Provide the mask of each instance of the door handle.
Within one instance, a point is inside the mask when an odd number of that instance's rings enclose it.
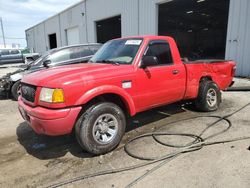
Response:
[[[171,72],[175,75],[179,73],[179,70],[174,70]]]

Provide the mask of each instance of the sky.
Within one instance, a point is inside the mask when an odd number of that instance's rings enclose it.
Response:
[[[26,47],[25,30],[34,25],[59,12],[76,3],[81,0],[0,0],[0,17],[2,17],[4,32],[6,40],[6,44],[19,43],[22,47]],[[3,39],[1,29],[0,32],[0,44],[3,44]]]

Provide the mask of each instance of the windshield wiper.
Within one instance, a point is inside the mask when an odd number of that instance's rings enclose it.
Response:
[[[98,61],[98,62],[110,64],[116,65],[120,65],[121,64],[115,61],[107,60],[100,60],[102,61]]]

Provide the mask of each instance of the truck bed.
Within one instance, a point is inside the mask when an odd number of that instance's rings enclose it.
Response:
[[[221,90],[225,90],[232,82],[232,78],[234,74],[235,69],[235,65],[233,61],[221,60],[213,60],[209,59],[211,60],[201,60],[184,62],[185,68],[186,66],[187,78],[187,88],[185,98],[188,99],[193,97],[197,95],[199,86],[200,78],[205,77],[210,77],[218,86]]]

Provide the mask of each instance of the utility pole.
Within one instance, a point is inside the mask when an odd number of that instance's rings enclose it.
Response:
[[[6,48],[6,44],[5,39],[4,30],[3,26],[2,17],[0,17],[1,27],[3,40],[4,46],[4,48]]]

